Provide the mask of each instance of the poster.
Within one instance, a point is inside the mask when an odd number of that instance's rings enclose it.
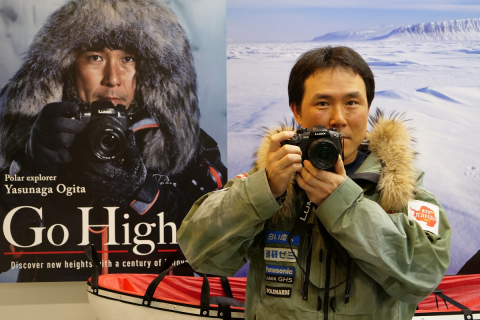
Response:
[[[370,114],[378,107],[388,114],[392,112],[404,113],[416,139],[415,150],[419,153],[414,165],[425,172],[424,184],[439,200],[445,209],[452,229],[451,256],[447,275],[455,275],[480,249],[480,222],[478,210],[480,203],[480,129],[477,124],[480,120],[480,110],[478,104],[480,76],[480,7],[473,2],[425,1],[400,2],[350,1],[340,3],[283,1],[245,2],[234,1],[227,8],[228,40],[227,44],[229,164],[230,177],[252,168],[254,150],[259,144],[264,127],[273,127],[293,118],[288,103],[287,88],[288,76],[297,58],[307,50],[326,45],[343,45],[351,47],[362,55],[371,68],[375,77],[376,87]],[[246,269],[239,273],[246,275]]]
[[[220,188],[227,178],[226,122],[225,1],[208,0],[208,10],[203,10],[206,1],[116,1],[90,0],[70,2],[56,1],[17,1],[1,0],[0,5],[0,50],[4,56],[0,64],[1,109],[0,114],[0,136],[2,181],[0,195],[0,250],[0,282],[85,281],[91,273],[91,265],[83,252],[83,245],[92,242],[100,253],[103,273],[156,273],[172,253],[178,252],[176,231],[193,202],[204,193]],[[85,70],[95,72],[85,78]],[[91,69],[89,64],[94,64],[101,69]],[[98,106],[90,102],[102,100]],[[183,261],[180,255],[175,265]]]

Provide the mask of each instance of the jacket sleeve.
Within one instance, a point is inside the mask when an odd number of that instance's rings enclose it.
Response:
[[[416,200],[424,201],[439,206],[439,230],[438,235],[423,230],[418,223],[409,219],[405,208],[405,212],[391,213],[386,213],[377,202],[368,199],[364,196],[362,188],[348,178],[318,207],[316,213],[328,231],[349,253],[361,269],[382,286],[387,293],[399,300],[410,303],[418,303],[428,296],[437,286],[443,278],[449,263],[450,239],[451,233],[449,224],[443,208],[435,197],[423,187],[423,171],[419,176],[417,182],[417,193]]]
[[[281,207],[271,193],[264,169],[242,178],[235,178],[227,183],[223,190],[210,193],[205,195],[196,202],[184,220],[177,234],[180,247],[191,265],[196,271],[220,275],[232,275],[247,262],[247,252],[253,241],[255,236],[263,230],[265,220],[271,217]]]

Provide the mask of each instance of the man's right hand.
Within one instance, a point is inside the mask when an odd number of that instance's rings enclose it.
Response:
[[[266,172],[268,181],[273,195],[276,199],[283,195],[287,189],[293,173],[302,171],[302,154],[300,148],[297,146],[287,144],[283,146],[279,145],[281,141],[289,139],[293,137],[294,133],[293,131],[284,131],[272,136],[271,139],[266,161]]]
[[[59,165],[71,162],[72,160],[69,149],[73,143],[76,135],[86,128],[85,124],[73,118],[79,113],[79,106],[73,103],[65,102],[47,104],[40,112],[32,128],[29,140],[26,147],[26,153],[29,169],[34,171],[53,168]]]

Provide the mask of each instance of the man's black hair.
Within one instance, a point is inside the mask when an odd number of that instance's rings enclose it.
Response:
[[[318,48],[306,52],[300,56],[291,71],[288,84],[289,106],[293,103],[298,113],[301,113],[301,105],[305,89],[304,86],[305,80],[316,72],[332,68],[342,68],[351,71],[363,78],[366,88],[367,101],[369,108],[373,100],[375,91],[375,85],[373,73],[368,65],[358,53],[349,47],[341,46],[334,47],[330,46]]]

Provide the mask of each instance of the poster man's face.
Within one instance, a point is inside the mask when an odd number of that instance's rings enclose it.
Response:
[[[85,51],[78,54],[75,61],[75,81],[78,94],[80,99],[89,103],[97,100],[104,99],[112,101],[115,105],[122,104],[128,108],[134,99],[136,84],[136,63],[134,55],[121,50],[111,50],[106,47],[99,51]]]
[[[369,106],[367,101],[365,84],[362,78],[358,75],[349,70],[335,68],[331,69],[321,70],[306,79],[304,83],[304,94],[301,107],[301,113],[297,112],[296,108],[292,105],[291,107],[298,124],[305,128],[309,129],[315,125],[322,125],[329,129],[334,128],[344,136],[344,163],[347,164],[353,162],[357,154],[357,148],[365,137],[367,126]]]

